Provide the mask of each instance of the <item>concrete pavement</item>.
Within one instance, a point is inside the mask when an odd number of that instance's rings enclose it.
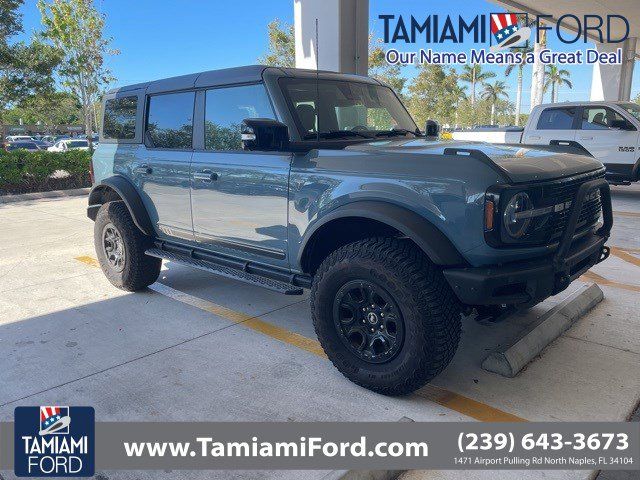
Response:
[[[640,397],[640,320],[637,313],[640,284],[640,256],[640,187],[613,187],[616,222],[610,244],[620,248],[620,253],[592,270],[604,280],[605,300],[555,341],[516,377],[509,379],[481,370],[480,364],[490,350],[508,343],[561,298],[550,299],[541,305],[499,323],[479,323],[473,318],[465,318],[462,342],[452,364],[426,390],[405,398],[385,398],[353,385],[341,376],[316,348],[306,297],[289,297],[169,263],[164,268],[157,288],[132,295],[113,288],[91,261],[75,260],[93,257],[92,222],[85,217],[85,197],[32,201],[0,205],[3,233],[0,237],[0,365],[0,420],[11,420],[16,405],[63,404],[95,406],[97,420],[143,420],[396,421],[405,416],[416,421],[447,421],[517,417],[526,420],[625,420]],[[327,472],[233,472],[245,478],[320,478]],[[101,472],[109,478],[175,478],[176,472]],[[529,478],[586,478],[587,472],[529,472]],[[180,478],[229,478],[230,472],[180,472]],[[453,478],[461,472],[413,472],[414,478]],[[472,478],[497,478],[488,472],[476,472]]]

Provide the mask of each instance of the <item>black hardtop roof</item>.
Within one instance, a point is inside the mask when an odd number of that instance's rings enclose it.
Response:
[[[271,70],[274,74],[288,77],[311,78],[317,75],[324,79],[343,79],[378,84],[380,83],[370,77],[327,71],[319,71],[303,69],[274,67],[263,65],[251,65],[196,73],[124,86],[110,90],[106,94],[113,94],[143,90],[149,94],[196,88],[211,87],[242,83],[248,83],[261,81],[266,70]]]

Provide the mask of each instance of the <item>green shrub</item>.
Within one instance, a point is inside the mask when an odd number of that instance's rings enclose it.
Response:
[[[10,152],[0,151],[0,193],[18,193],[49,190],[58,188],[75,188],[88,185],[91,155],[88,151],[74,150],[62,153],[45,151],[31,152],[24,150],[16,150]],[[59,170],[66,171],[70,176],[63,179],[51,179],[52,174]]]

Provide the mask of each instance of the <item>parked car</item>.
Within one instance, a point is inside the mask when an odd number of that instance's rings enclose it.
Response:
[[[120,88],[104,95],[101,141],[91,160],[94,177],[87,213],[94,223],[95,250],[103,271],[112,284],[127,291],[139,291],[157,280],[163,258],[286,294],[299,294],[310,288],[311,313],[318,338],[329,359],[350,380],[371,390],[390,395],[410,393],[438,375],[453,358],[461,335],[461,313],[498,305],[531,306],[563,290],[588,269],[608,257],[606,244],[612,224],[610,194],[601,163],[586,155],[472,143],[429,141],[439,133],[435,122],[427,122],[424,136],[393,90],[369,77],[263,66],[252,66],[183,76]]]
[[[57,142],[46,150],[53,152],[63,152],[71,150],[89,150],[89,145],[87,140],[77,139],[65,139]]]
[[[594,102],[571,102],[540,105],[534,108],[525,127],[513,127],[470,130],[453,132],[454,140],[486,141],[493,143],[564,146],[584,154],[590,155],[603,163],[606,168],[606,177],[613,183],[628,183],[640,180],[640,105],[629,102],[592,101]]]
[[[30,136],[24,135],[11,135],[6,137],[5,138],[5,142],[10,142],[27,141],[31,141],[35,140]]]
[[[37,151],[41,150],[40,146],[34,141],[14,141],[10,142],[5,142],[5,150],[10,151],[22,149],[30,151]]]
[[[53,143],[47,141],[41,140],[34,140],[34,143],[41,149],[45,150],[54,145],[53,144]]]
[[[94,134],[90,136],[93,143],[97,143],[99,141],[99,137],[98,134]],[[79,135],[75,138],[82,139],[86,139],[89,137],[85,134],[80,134],[82,135]]]

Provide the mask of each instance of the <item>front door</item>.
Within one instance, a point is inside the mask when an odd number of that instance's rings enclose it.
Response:
[[[538,118],[537,125],[525,130],[522,142],[525,144],[538,145],[550,145],[552,141],[569,142],[574,142],[576,131],[577,107],[550,107],[543,110]]]
[[[260,84],[219,88],[208,90],[205,95],[204,122],[204,149],[195,151],[192,159],[191,194],[194,234],[197,241],[223,252],[240,257],[288,267],[287,250],[287,216],[288,184],[291,155],[275,152],[255,152],[242,150],[240,124],[244,118],[274,118],[274,114],[264,86]]]
[[[580,128],[577,133],[576,140],[581,144],[597,159],[604,164],[613,167],[620,165],[628,165],[630,172],[638,157],[635,147],[638,143],[638,131],[632,126],[633,130],[628,130],[612,127],[613,121],[626,122],[621,114],[607,107],[599,106],[583,107]]]
[[[181,93],[162,94],[149,97],[147,108],[147,116],[144,141],[145,145],[138,150],[135,163],[132,167],[133,174],[152,222],[160,237],[193,240],[190,195],[190,165],[192,157],[192,139],[195,92],[179,92]]]

